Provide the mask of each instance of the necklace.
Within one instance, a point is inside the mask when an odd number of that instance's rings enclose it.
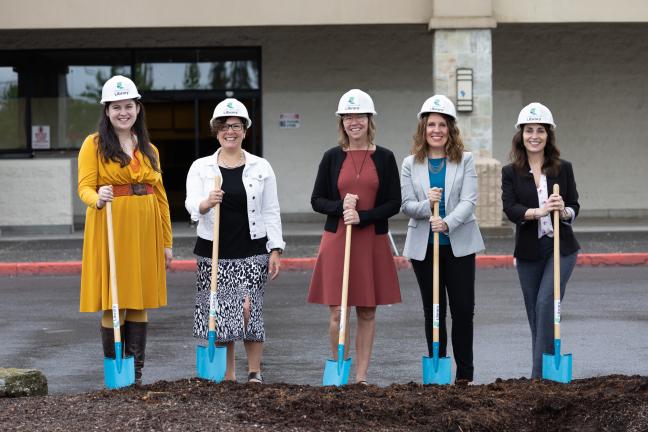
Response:
[[[351,158],[356,174],[356,178],[359,179],[361,172],[363,168],[369,151],[370,151],[369,148],[371,144],[370,143],[365,151],[362,162],[360,166],[360,169],[358,170],[353,156],[353,152],[350,148],[348,152]]]
[[[428,159],[428,168],[429,172],[433,174],[437,174],[441,172],[444,168],[445,166],[446,158],[442,158],[441,161],[438,166],[436,166],[432,163],[432,159]]]
[[[245,164],[245,160],[244,155],[241,151],[238,158],[233,164],[231,164],[227,163],[224,159],[222,151],[221,153],[219,153],[218,161],[218,165],[222,166],[222,167],[230,169],[237,168]]]

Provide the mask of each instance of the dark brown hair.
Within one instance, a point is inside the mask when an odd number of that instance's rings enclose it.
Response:
[[[543,153],[544,157],[542,168],[542,173],[553,177],[557,176],[560,170],[560,152],[556,145],[556,140],[554,131],[549,124],[541,124],[547,133],[547,138]],[[521,124],[520,127],[513,137],[511,150],[509,154],[509,159],[515,169],[520,175],[524,175],[528,174],[530,167],[528,161],[528,155],[523,140],[523,131],[526,124]]]
[[[349,143],[349,138],[344,128],[343,121],[343,116],[338,117],[338,134],[339,132],[338,144],[344,149],[348,149],[350,144]],[[368,118],[368,128],[367,133],[369,142],[374,145],[374,141],[376,132],[376,126],[372,114],[367,114]]]
[[[210,120],[210,130],[213,136],[217,138],[218,136],[218,128],[226,124],[226,122],[229,117],[217,117],[217,118]],[[241,117],[237,117],[240,119],[243,126],[243,133],[247,132],[246,120]],[[237,116],[230,116],[235,117]]]
[[[445,120],[449,129],[448,140],[445,146],[445,150],[447,158],[450,162],[458,163],[462,160],[464,149],[463,141],[459,130],[453,117],[439,113],[433,113],[441,115]],[[413,137],[413,144],[410,152],[415,156],[416,161],[422,163],[428,158],[428,145],[426,137],[427,120],[431,113],[426,113],[421,118],[418,123],[416,131]]]
[[[99,152],[105,162],[111,161],[119,163],[121,167],[125,167],[130,163],[131,159],[123,150],[107,113],[110,103],[104,104],[99,120],[97,141]],[[157,155],[150,141],[146,125],[146,117],[144,107],[139,101],[134,99],[134,103],[139,107],[139,112],[131,131],[136,137],[136,147],[149,161],[152,168],[157,172],[161,172]]]

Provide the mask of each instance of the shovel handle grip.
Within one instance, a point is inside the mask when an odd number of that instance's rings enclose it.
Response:
[[[554,339],[560,339],[560,284],[561,286],[560,277],[560,210],[555,210],[553,213],[554,257],[554,305]],[[553,184],[553,194],[558,194],[561,192],[558,184]]]
[[[344,256],[343,278],[342,289],[340,313],[339,340],[338,340],[339,344],[344,344],[346,339],[348,315],[347,309],[349,280],[351,246],[352,230],[352,225],[346,225],[345,247]]]
[[[213,239],[212,244],[212,257],[210,289],[211,293],[210,300],[210,310],[208,328],[209,331],[215,331],[215,317],[211,310],[212,306],[216,303],[211,299],[215,296],[217,289],[218,262],[219,250],[220,215],[220,203],[217,203],[214,207]],[[214,190],[219,191],[221,188],[222,180],[221,176],[216,176],[214,180]]]
[[[112,209],[112,202],[108,201],[105,206],[106,210],[107,235],[108,239],[109,265],[110,293],[111,293],[112,305],[113,323],[114,339],[115,343],[121,343],[121,336],[119,316],[119,309],[118,290],[116,270],[113,224]]]
[[[433,236],[433,303],[434,313],[433,336],[433,342],[439,342],[439,296],[439,233],[434,231]],[[439,202],[435,201],[433,204],[433,213],[434,217],[439,217]]]

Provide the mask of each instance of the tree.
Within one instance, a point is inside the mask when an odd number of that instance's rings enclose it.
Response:
[[[196,63],[189,63],[185,68],[183,84],[185,89],[200,89],[200,71]]]

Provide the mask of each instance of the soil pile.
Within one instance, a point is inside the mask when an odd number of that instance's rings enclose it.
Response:
[[[167,382],[163,381],[142,387],[82,394],[10,399],[0,399],[0,431],[86,431],[90,430],[159,431],[205,431],[209,430],[326,431],[506,431],[648,431],[648,377],[615,375],[574,381],[568,385],[523,379],[499,381],[488,385],[466,386],[424,386],[414,383],[384,387],[352,385],[341,388],[329,388],[281,384],[264,385],[223,383],[217,384],[196,379]]]

